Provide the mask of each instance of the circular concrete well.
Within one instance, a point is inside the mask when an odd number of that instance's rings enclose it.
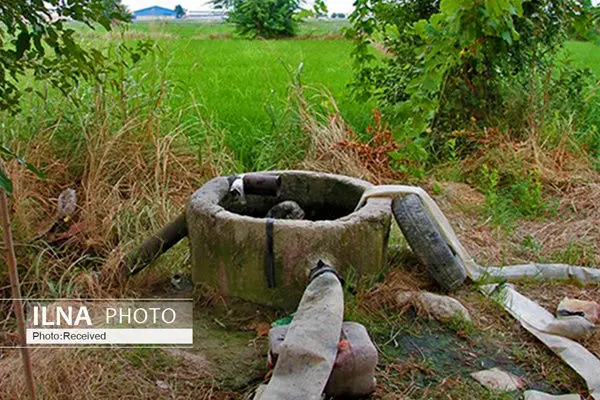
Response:
[[[232,296],[256,303],[292,310],[296,308],[306,285],[310,268],[320,259],[335,267],[344,276],[352,272],[358,275],[376,275],[381,271],[385,257],[391,218],[390,199],[371,199],[358,212],[354,210],[363,192],[372,185],[365,181],[338,175],[300,171],[274,171],[283,179],[279,197],[247,196],[245,202],[229,193],[229,180],[225,177],[218,177],[208,182],[193,195],[187,205],[186,214],[192,261],[192,276],[195,283],[202,283],[216,288],[226,297]],[[285,200],[294,200],[305,210],[305,220],[275,219],[272,225],[272,242],[268,243],[266,214],[271,207]]]

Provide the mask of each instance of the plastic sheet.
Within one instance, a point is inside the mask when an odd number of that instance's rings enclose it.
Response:
[[[552,395],[542,392],[534,390],[529,390],[524,392],[524,400],[581,400],[581,398],[578,394],[556,395]]]
[[[375,187],[364,192],[357,209],[363,206],[369,198],[376,197],[398,198],[410,194],[418,195],[432,218],[438,226],[441,234],[463,263],[471,280],[478,281],[491,277],[498,277],[508,280],[515,280],[534,277],[544,279],[575,279],[582,283],[600,283],[600,270],[592,268],[578,267],[561,264],[534,264],[510,266],[499,268],[488,268],[478,265],[461,243],[444,214],[427,192],[418,187],[398,185],[384,185]],[[556,333],[565,328],[545,309],[519,293],[511,286],[503,285],[498,295],[494,296],[498,302],[530,332],[553,351],[585,380],[591,396],[595,399],[600,400],[600,360],[578,343]],[[479,288],[485,295],[490,295],[500,285],[484,285]],[[578,328],[586,330],[581,321]]]

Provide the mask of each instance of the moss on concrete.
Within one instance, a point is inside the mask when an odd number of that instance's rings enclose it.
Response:
[[[266,210],[274,203],[285,200],[293,200],[310,210],[316,210],[314,215],[326,215],[317,207],[334,207],[333,215],[338,215],[342,209],[350,214],[331,220],[276,220],[274,224],[273,245],[275,260],[275,288],[267,288],[264,263],[266,239],[265,219],[252,217],[231,212],[222,206],[242,212],[241,205],[228,197],[228,183],[226,178],[217,178],[209,182],[193,195],[187,207],[187,218],[192,258],[193,280],[218,288],[222,294],[291,311],[296,308],[306,284],[309,269],[320,258],[334,266],[343,274],[351,268],[360,275],[374,276],[380,273],[384,264],[390,225],[390,199],[372,199],[359,212],[352,212],[361,194],[371,184],[359,180],[335,175],[296,171],[282,171],[281,175],[283,180],[282,191],[279,199],[266,198],[263,205],[257,197],[248,200],[248,214]]]

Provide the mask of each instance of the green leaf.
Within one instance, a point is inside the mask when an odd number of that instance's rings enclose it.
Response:
[[[45,174],[32,164],[27,162],[21,157],[3,145],[0,145],[0,153],[4,154],[7,158],[11,159],[15,159],[18,163],[22,165],[27,169],[35,173],[39,178],[45,178]]]
[[[109,17],[105,15],[101,15],[99,19],[98,20],[99,24],[104,27],[107,31],[110,31],[111,29],[111,21]]]
[[[30,47],[30,36],[27,30],[22,30],[19,34],[16,40],[16,57],[20,59],[24,54]]]
[[[2,168],[0,168],[0,188],[6,192],[6,193],[11,194],[13,189],[12,183],[11,181],[7,176]]]

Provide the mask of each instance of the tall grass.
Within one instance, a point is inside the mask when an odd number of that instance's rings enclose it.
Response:
[[[303,80],[309,86],[320,86],[331,92],[338,102],[340,113],[350,125],[362,131],[370,121],[373,104],[358,102],[351,98],[346,86],[351,79],[350,43],[340,38],[311,40],[277,40],[273,41],[232,39],[208,39],[202,34],[208,29],[214,29],[216,34],[229,27],[221,24],[206,25],[195,23],[171,23],[167,24],[133,24],[130,28],[132,32],[151,33],[161,47],[161,64],[163,69],[174,82],[175,91],[170,100],[171,106],[179,111],[186,124],[201,115],[203,119],[211,121],[211,127],[225,132],[226,145],[233,151],[244,170],[259,170],[285,166],[284,158],[292,160],[287,166],[297,160],[295,149],[280,148],[275,153],[272,148],[278,137],[281,144],[288,143],[291,128],[286,119],[287,93],[289,82],[289,70],[303,63]],[[322,24],[305,25],[306,30],[323,30]],[[154,68],[154,60],[145,63],[145,68],[149,71]],[[203,132],[196,132],[193,136],[203,136]],[[282,155],[273,160],[270,155]]]
[[[11,161],[5,167],[14,184],[14,192],[11,201],[18,257],[20,262],[24,296],[45,297],[115,295],[124,290],[117,275],[123,253],[150,232],[155,230],[180,211],[186,199],[200,182],[221,172],[219,165],[200,165],[195,150],[186,134],[187,126],[182,124],[169,105],[170,85],[162,74],[147,74],[135,68],[116,71],[101,82],[80,85],[71,100],[43,87],[47,94],[44,100],[32,98],[23,112],[17,117],[3,116],[4,142],[45,171],[48,178],[41,180]],[[76,213],[68,223],[62,223],[52,232],[43,234],[54,222],[56,199],[59,193],[66,188],[75,188],[78,197]],[[0,291],[6,294],[5,276],[1,275]]]

